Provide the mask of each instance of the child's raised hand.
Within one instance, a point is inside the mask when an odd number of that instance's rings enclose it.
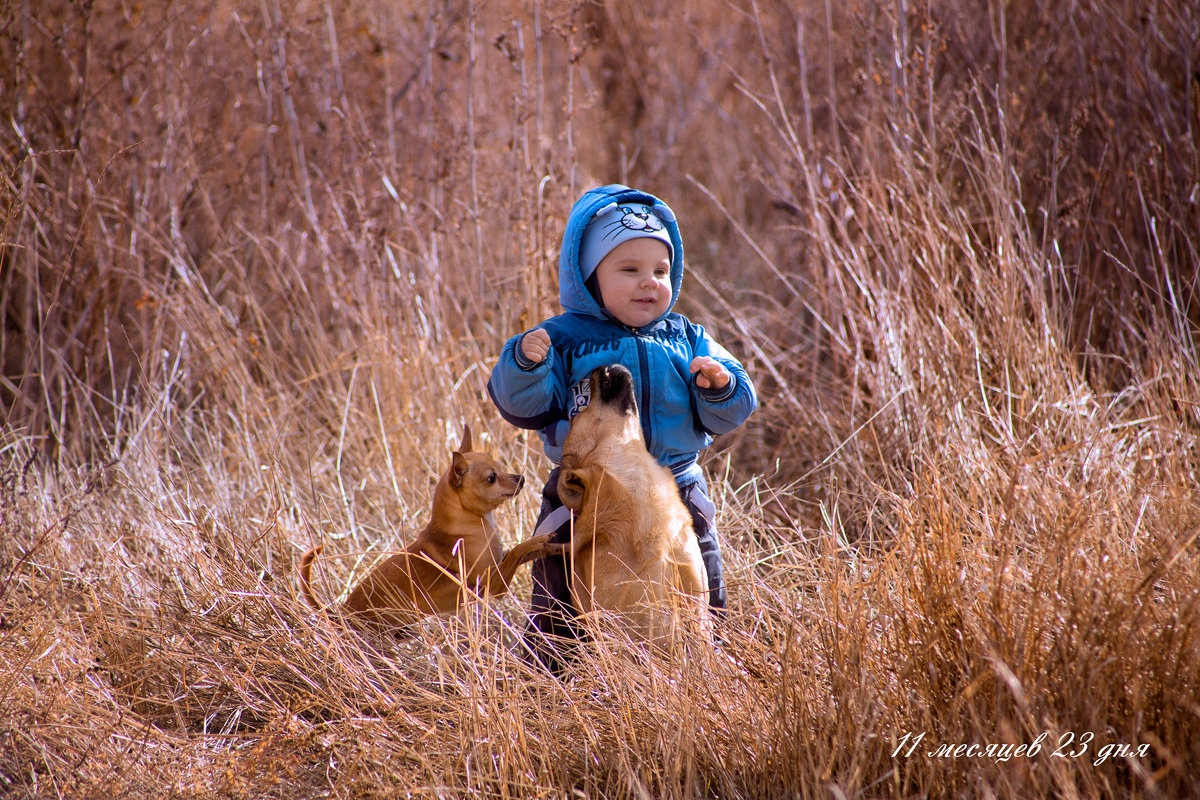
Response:
[[[534,363],[539,363],[544,360],[548,353],[551,343],[550,335],[543,329],[537,328],[525,333],[520,342],[521,354],[528,360]]]
[[[690,364],[690,372],[694,374],[699,373],[695,381],[699,387],[705,389],[713,388],[720,389],[727,386],[732,376],[726,368],[717,360],[706,356],[700,356],[693,359]]]

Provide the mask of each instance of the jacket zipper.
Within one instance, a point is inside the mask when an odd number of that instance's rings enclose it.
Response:
[[[642,389],[639,410],[644,439],[648,451],[651,450],[652,440],[652,433],[650,421],[650,381],[648,357],[643,335],[635,332]]]

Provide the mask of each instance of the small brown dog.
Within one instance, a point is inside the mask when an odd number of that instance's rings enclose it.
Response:
[[[471,593],[484,597],[504,595],[518,566],[541,556],[563,552],[564,545],[549,544],[549,533],[530,537],[505,553],[491,511],[520,492],[525,480],[521,475],[502,472],[497,462],[488,455],[472,451],[470,428],[465,426],[462,442],[452,456],[450,468],[440,479],[434,491],[431,520],[410,544],[371,571],[351,593],[341,609],[352,619],[377,628],[394,628],[397,635],[411,634],[411,626],[423,615],[456,612]],[[311,589],[311,570],[314,559],[323,549],[319,546],[304,553],[299,568],[300,586],[305,597],[314,610],[321,607]]]
[[[712,620],[707,606],[708,586],[707,575],[689,513],[680,498],[672,474],[648,452],[644,442],[631,373],[624,366],[614,365],[595,369],[590,376],[590,404],[573,418],[563,451],[558,492],[564,504],[575,512],[572,540],[572,590],[577,607],[586,618],[601,609],[619,614],[623,626],[637,638],[662,644],[673,642],[678,624],[711,636]]]

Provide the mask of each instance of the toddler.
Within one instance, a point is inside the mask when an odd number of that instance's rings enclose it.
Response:
[[[709,604],[715,609],[725,609],[726,597],[713,507],[697,457],[714,437],[739,427],[758,406],[754,387],[741,364],[697,325],[672,310],[680,291],[684,267],[682,242],[674,212],[658,198],[620,184],[589,190],[572,206],[560,252],[559,285],[562,313],[507,341],[488,382],[489,392],[502,417],[516,426],[538,431],[546,454],[555,465],[546,482],[536,532],[554,532],[557,543],[570,541],[570,512],[558,499],[558,466],[571,418],[589,403],[589,375],[595,367],[620,363],[632,372],[646,446],[652,455],[673,473],[681,498],[691,514],[709,580]],[[527,643],[544,665],[558,672],[560,654],[547,637],[578,639],[569,584],[569,556],[551,556],[537,560],[532,566],[533,592]]]

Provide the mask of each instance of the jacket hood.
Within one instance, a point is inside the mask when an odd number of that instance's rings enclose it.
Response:
[[[671,283],[672,291],[669,306],[657,322],[670,313],[678,298],[683,276],[683,247],[675,215],[670,207],[654,196],[617,183],[589,190],[575,202],[569,215],[560,252],[559,277],[560,302],[564,311],[580,313],[602,319],[612,319],[586,287],[580,264],[580,244],[589,222],[597,212],[622,203],[641,203],[651,206],[656,215],[663,221],[672,241]]]

